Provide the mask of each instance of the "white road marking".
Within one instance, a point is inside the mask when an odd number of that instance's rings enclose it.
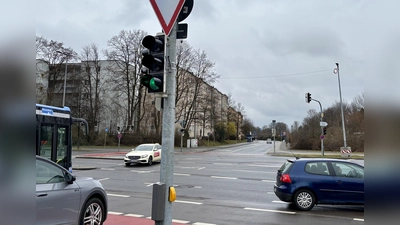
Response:
[[[143,183],[148,187],[153,186],[154,183]]]
[[[183,174],[177,173],[173,173],[173,175],[182,176],[192,176],[189,174]]]
[[[211,176],[212,178],[225,179],[230,179],[235,180],[238,178],[232,177],[225,177],[215,176]]]
[[[258,211],[269,212],[281,213],[286,214],[296,214],[296,212],[285,211],[275,210],[262,209],[252,208],[243,208],[246,210]]]
[[[179,203],[192,204],[197,205],[201,205],[204,203],[197,202],[183,201],[177,200],[174,202]]]
[[[106,180],[111,179],[109,178],[105,178],[97,180],[100,181],[100,182]]]
[[[364,219],[354,218],[354,221],[359,221],[364,222]]]
[[[267,194],[276,194],[273,192],[267,192]]]
[[[107,194],[108,196],[119,197],[127,198],[131,196],[125,195],[111,194]]]
[[[134,214],[125,214],[125,216],[134,217],[141,218],[139,217],[144,217],[144,215]]]
[[[289,204],[291,203],[280,201],[275,200],[271,202],[276,203],[285,204]]]
[[[172,219],[172,222],[180,223],[187,224],[191,221],[186,221],[182,220]]]
[[[131,170],[131,172],[132,172],[141,173],[139,174],[144,173],[150,173],[155,171],[153,170]]]
[[[117,215],[122,215],[124,214],[120,212],[116,212],[108,211],[108,214]]]
[[[207,168],[205,167],[201,167],[197,170],[201,170]]]
[[[261,180],[264,182],[268,182],[275,183],[277,181],[271,180]]]

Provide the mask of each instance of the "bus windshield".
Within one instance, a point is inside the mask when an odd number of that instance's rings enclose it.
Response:
[[[72,124],[77,123],[83,123],[86,128],[86,134],[88,131],[88,125],[87,121],[81,118],[75,118],[71,117],[71,112],[69,107],[57,107],[39,104],[36,104],[36,154],[47,158],[57,163],[72,172]]]

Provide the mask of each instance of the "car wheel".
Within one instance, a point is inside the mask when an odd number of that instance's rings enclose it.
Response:
[[[316,200],[313,193],[311,191],[304,189],[302,190],[300,190],[295,193],[293,202],[297,208],[304,211],[308,211],[312,209],[314,207]]]
[[[97,225],[101,225],[103,224],[104,216],[104,207],[102,202],[97,198],[91,198],[93,199],[89,199],[89,200],[82,209],[82,210],[80,218],[79,225],[85,225],[90,224]]]
[[[131,165],[130,163],[125,163],[126,168],[127,167]]]
[[[150,167],[153,163],[151,155],[148,160],[148,164]]]

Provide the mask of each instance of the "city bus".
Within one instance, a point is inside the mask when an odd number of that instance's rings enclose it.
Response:
[[[36,104],[36,154],[49,159],[69,170],[72,171],[72,126],[75,122],[85,126],[85,133],[88,134],[88,124],[86,120],[81,118],[75,118],[71,117],[71,112],[69,107],[58,107],[39,104]]]

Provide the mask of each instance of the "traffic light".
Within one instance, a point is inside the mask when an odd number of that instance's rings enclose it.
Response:
[[[323,135],[326,135],[327,131],[327,127],[323,127]]]
[[[117,126],[117,131],[120,132],[120,126]]]
[[[142,70],[141,84],[148,88],[148,93],[164,92],[164,55],[165,39],[165,35],[164,34],[160,35],[154,36],[149,35],[145,36],[142,41],[142,45],[146,48],[142,51],[142,66],[141,72]]]
[[[305,94],[305,97],[306,103],[310,103],[311,101],[311,95],[309,92]]]

